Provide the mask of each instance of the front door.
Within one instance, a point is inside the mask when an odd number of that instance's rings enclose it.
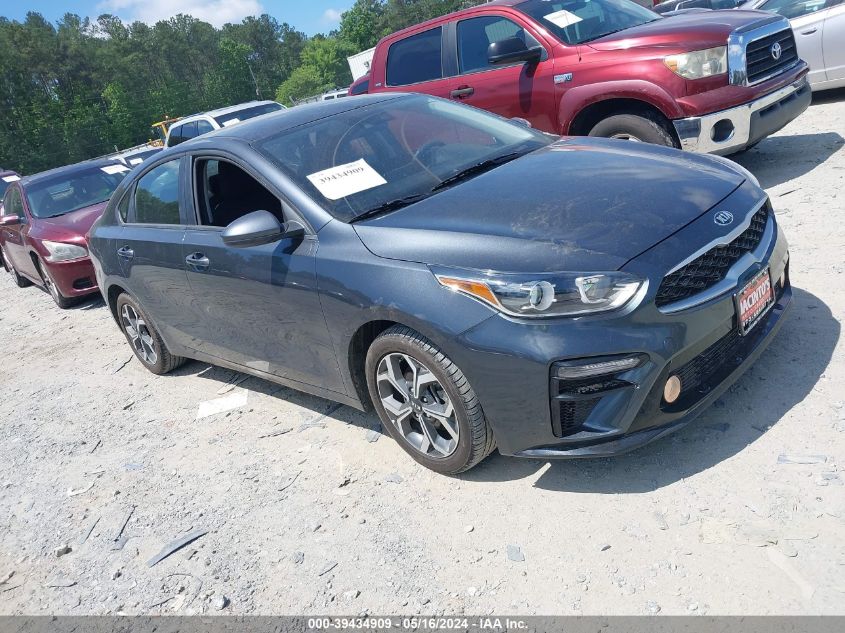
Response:
[[[315,235],[286,239],[266,245],[236,248],[223,244],[222,233],[225,226],[252,211],[263,210],[273,213],[281,223],[293,217],[293,210],[242,167],[222,158],[196,156],[193,168],[197,225],[186,230],[182,253],[192,295],[191,304],[195,322],[194,343],[199,351],[246,367],[290,380],[345,392],[316,288],[316,255],[318,243]]]
[[[26,239],[29,229],[29,221],[24,209],[21,191],[18,186],[13,186],[8,189],[5,197],[4,210],[4,215],[16,215],[21,220],[19,224],[3,226],[0,230],[2,234],[4,252],[18,273],[36,280],[40,278],[32,260],[29,255]]]
[[[824,23],[823,46],[824,61],[827,71],[827,79],[831,81],[845,79],[845,1],[837,4],[828,10]]]
[[[504,16],[487,15],[457,21],[455,34],[459,76],[455,78],[451,94],[454,99],[498,114],[508,118],[517,117],[527,119],[535,128],[554,133],[557,129],[557,111],[555,104],[554,62],[544,45],[524,25]],[[488,48],[490,44],[512,38],[522,39],[528,49],[538,47],[543,50],[541,61],[537,63],[518,62],[505,65],[493,65],[488,62]]]

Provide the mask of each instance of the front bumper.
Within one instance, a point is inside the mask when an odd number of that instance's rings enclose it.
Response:
[[[674,120],[673,123],[683,149],[688,151],[726,155],[746,149],[771,134],[775,133],[806,110],[811,101],[811,90],[806,76],[789,85],[743,105],[707,115]]]
[[[42,265],[46,266],[56,286],[64,297],[70,298],[79,297],[98,292],[98,288],[93,265],[89,257],[63,262],[48,262],[42,259]]]
[[[701,243],[704,231],[717,229],[709,213],[622,268],[650,280],[643,302],[626,312],[543,322],[519,322],[497,315],[464,332],[449,352],[453,361],[461,367],[477,394],[502,454],[544,458],[571,458],[613,455],[631,450],[674,431],[693,420],[739,378],[770,343],[781,326],[792,299],[788,270],[788,244],[772,213],[769,217],[764,235],[757,247],[743,255],[730,269],[728,277],[736,282],[716,295],[704,294],[700,303],[690,302],[681,310],[656,306],[654,301],[661,278],[690,252],[690,244]],[[560,406],[554,375],[557,363],[634,355],[641,355],[645,361],[638,367],[608,377],[607,390],[594,395],[591,388],[578,394],[593,400],[587,410],[573,409],[578,424],[567,428],[554,407]],[[775,304],[747,336],[738,336],[734,294],[766,267],[775,286]],[[691,385],[672,406],[663,401],[663,389],[668,377],[692,367],[699,373]],[[759,190],[747,183],[726,200],[726,207],[751,209]]]

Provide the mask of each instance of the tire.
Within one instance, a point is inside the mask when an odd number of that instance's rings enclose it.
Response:
[[[383,425],[404,450],[420,464],[441,474],[454,475],[474,467],[495,449],[495,439],[476,394],[459,368],[432,342],[408,327],[396,325],[385,330],[372,344],[367,353],[365,369],[369,394]],[[421,376],[424,383],[417,383],[416,376]],[[437,411],[437,416],[428,415],[433,411]],[[389,414],[386,404],[393,410]],[[453,415],[443,415],[451,410]]]
[[[79,301],[75,298],[66,298],[61,292],[50,274],[48,269],[40,262],[38,262],[38,271],[44,283],[44,286],[56,304],[61,309],[68,309]]]
[[[146,314],[134,299],[124,292],[117,297],[116,308],[118,321],[123,332],[135,355],[148,370],[155,374],[160,375],[166,374],[185,363],[186,359],[171,354],[161,337]],[[141,336],[137,338],[133,332],[133,328],[140,330]]]
[[[20,275],[15,269],[13,264],[4,251],[2,251],[2,259],[5,270],[10,273],[15,284],[20,288],[24,288],[32,285],[32,282]]]
[[[590,130],[588,135],[594,137],[622,138],[675,148],[680,148],[665,122],[654,115],[644,113],[642,114],[617,114],[606,118],[600,121]]]

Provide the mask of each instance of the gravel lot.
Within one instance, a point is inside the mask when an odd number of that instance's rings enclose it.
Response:
[[[210,613],[313,614],[457,613],[566,614],[845,614],[845,348],[840,339],[845,303],[845,91],[818,95],[809,111],[776,136],[738,158],[766,187],[790,240],[795,306],[778,338],[751,371],[694,425],[658,443],[617,459],[551,463],[494,456],[461,478],[444,478],[420,467],[378,430],[378,418],[251,377],[195,362],[164,378],[151,375],[136,361],[101,301],[60,312],[43,290],[14,288],[7,275],[0,276],[0,329],[3,354],[0,411],[0,614]],[[153,567],[146,564],[168,543],[198,529],[209,532]]]

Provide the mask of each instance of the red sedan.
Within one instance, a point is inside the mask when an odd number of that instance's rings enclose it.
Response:
[[[68,308],[80,297],[98,292],[93,268],[89,256],[86,236],[94,221],[99,218],[110,196],[128,171],[127,167],[110,159],[76,164],[21,178],[8,184],[0,217],[0,249],[4,266],[20,288],[34,283],[46,289],[60,308]]]

